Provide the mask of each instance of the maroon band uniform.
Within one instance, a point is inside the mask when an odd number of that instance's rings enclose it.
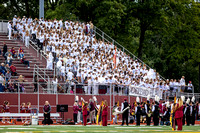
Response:
[[[175,118],[177,122],[178,128],[177,130],[182,130],[182,126],[183,112],[183,106],[179,107],[179,104],[177,104],[177,109],[175,113]]]
[[[84,126],[86,126],[87,120],[87,105],[84,105],[83,108],[83,120]]]
[[[102,118],[102,124],[103,126],[107,126],[107,117],[108,113],[107,110],[108,106],[104,105],[103,105]]]
[[[26,113],[26,107],[22,106],[20,108],[20,113]]]
[[[4,103],[3,108],[3,113],[9,113],[10,112],[9,109],[10,109],[9,105],[5,105]]]
[[[26,109],[26,113],[31,113],[31,107],[27,106]]]

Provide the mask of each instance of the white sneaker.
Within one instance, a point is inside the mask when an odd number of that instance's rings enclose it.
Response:
[[[4,124],[5,124],[5,121],[0,121]]]
[[[28,124],[28,121],[26,121],[25,124]]]
[[[12,122],[8,121],[6,122],[10,124]]]

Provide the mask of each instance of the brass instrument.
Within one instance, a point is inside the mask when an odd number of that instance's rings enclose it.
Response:
[[[114,115],[123,114],[126,110],[130,109],[130,107],[126,107],[123,111],[119,111],[117,107],[114,111],[113,114]]]
[[[148,117],[151,117],[153,113],[151,107],[152,106],[149,106],[149,110],[147,114]]]

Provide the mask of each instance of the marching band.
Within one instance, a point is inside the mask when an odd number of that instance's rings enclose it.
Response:
[[[199,119],[200,113],[200,105],[197,101],[195,104],[195,97],[189,98],[185,101],[184,95],[179,98],[174,97],[174,101],[168,102],[170,101],[161,101],[157,94],[154,99],[150,99],[150,96],[147,96],[147,101],[143,102],[137,96],[132,106],[128,103],[126,97],[121,104],[121,111],[120,109],[119,102],[116,102],[112,109],[112,122],[108,123],[108,108],[109,108],[107,100],[103,100],[102,102],[98,102],[96,97],[94,95],[87,103],[81,96],[81,103],[77,95],[75,98],[75,102],[73,108],[74,124],[82,123],[85,127],[88,124],[95,124],[105,126],[109,124],[119,124],[119,117],[122,121],[121,127],[126,122],[127,127],[131,123],[135,122],[138,127],[141,123],[145,124],[150,127],[151,123],[155,126],[162,125],[172,125],[172,130],[176,130],[176,125],[178,125],[178,130],[182,130],[182,125],[190,126],[191,125],[195,125],[195,120]],[[31,103],[27,103],[27,107],[23,102],[20,109],[20,113],[30,113],[31,107]],[[2,113],[9,113],[9,102],[5,101],[2,107]],[[27,122],[27,118],[22,118],[22,122]],[[6,118],[3,118],[1,123],[5,123]]]
[[[185,125],[185,121],[187,124],[187,126],[195,124],[195,120],[198,116],[200,114],[199,112],[200,106],[195,104],[195,97],[192,97],[191,102],[189,97],[185,103],[185,97],[181,95],[181,98],[173,99],[175,100],[171,102],[167,101],[161,101],[159,97],[157,96],[156,95],[154,100],[150,100],[150,96],[147,96],[147,101],[145,102],[140,102],[140,98],[138,97],[136,98],[136,102],[135,102],[132,107],[129,102],[128,104],[126,97],[124,100],[125,101],[121,103],[121,111],[118,102],[116,102],[112,109],[112,122],[109,124],[118,124],[120,115],[121,115],[122,121],[121,127],[122,126],[123,126],[126,121],[126,125],[130,125],[128,124],[131,123],[132,117],[138,127],[142,123],[146,123],[147,126],[150,126],[152,122],[154,126],[163,125],[168,125],[168,127],[171,123],[172,129],[173,130],[175,130],[175,125],[179,125],[177,130],[182,130],[182,125]],[[96,97],[94,95],[92,105],[94,105],[95,111],[95,117],[97,118],[92,121],[89,121],[88,124],[93,124],[95,123],[100,125],[107,126],[108,106],[107,101],[105,100],[100,103],[100,105],[98,105]],[[82,102],[83,118],[83,122],[85,126],[87,123],[87,119],[89,115],[91,106],[91,101],[89,104],[85,102],[83,98],[81,98]]]

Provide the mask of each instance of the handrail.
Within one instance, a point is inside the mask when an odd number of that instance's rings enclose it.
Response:
[[[109,40],[105,38],[105,36],[112,40],[112,43],[117,46],[118,44],[121,48],[122,46],[123,53],[125,51],[131,55],[140,62],[144,65],[145,64],[147,68],[151,69],[150,68],[152,67],[149,66],[141,60],[136,56],[133,54],[128,50],[116,41],[101,30],[95,26],[94,25],[94,30],[95,34],[98,34],[103,40],[106,39],[109,43],[110,41]],[[159,74],[159,75],[161,79],[166,80],[166,79]]]

